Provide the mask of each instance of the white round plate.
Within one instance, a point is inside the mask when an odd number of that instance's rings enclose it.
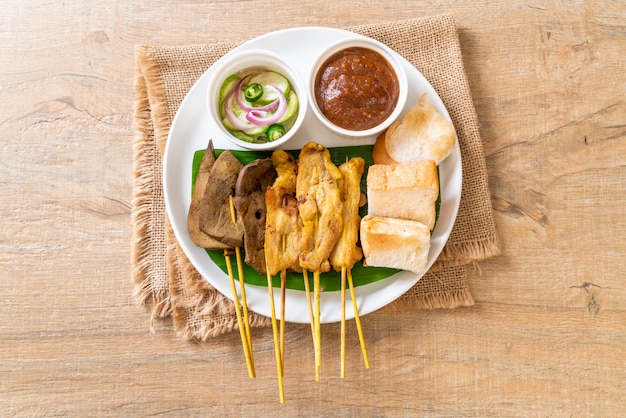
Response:
[[[218,134],[219,130],[209,121],[206,104],[207,85],[212,73],[210,67],[197,81],[187,94],[178,111],[170,129],[163,162],[163,184],[166,209],[175,235],[184,252],[200,274],[225,296],[232,298],[229,278],[214,264],[205,251],[192,243],[187,230],[187,216],[191,198],[191,174],[194,151],[205,149],[211,137],[216,149],[234,149],[234,145]],[[280,54],[300,72],[304,80],[308,80],[315,57],[328,45],[344,38],[362,36],[346,31],[332,28],[314,27],[300,27],[269,33],[251,40],[240,46],[235,50],[260,48],[270,50]],[[461,195],[462,173],[460,148],[457,141],[451,155],[440,164],[441,207],[438,221],[432,236],[427,268],[431,267],[445,245],[456,218]],[[360,316],[370,313],[392,302],[412,287],[422,277],[410,272],[402,271],[386,279],[355,288]],[[314,116],[309,108],[305,121],[296,137],[287,145],[287,149],[298,149],[311,140],[328,147],[371,144],[375,143],[375,137],[348,140],[332,133]],[[400,57],[408,75],[410,88],[407,103],[402,115],[411,107],[416,105],[421,94],[426,93],[436,110],[450,120],[449,114],[434,89],[421,73],[406,60]],[[309,313],[304,291],[287,289],[286,295],[285,318],[288,322],[309,323]],[[321,292],[321,323],[337,322],[341,320],[341,305],[340,292]],[[267,287],[246,285],[246,294],[249,309],[265,316],[271,316]],[[350,302],[346,305],[346,316],[350,319],[355,316]],[[280,292],[274,292],[278,311]]]

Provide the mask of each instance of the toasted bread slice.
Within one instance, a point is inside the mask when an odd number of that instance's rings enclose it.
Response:
[[[409,220],[367,215],[361,220],[360,233],[361,244],[365,259],[364,264],[368,266],[387,267],[408,270],[418,274],[423,273],[426,267],[430,245],[430,232],[427,226],[419,222]]]
[[[434,160],[429,160],[400,164],[389,165],[375,164],[369,167],[367,178],[368,215],[382,216],[405,219],[422,222],[430,229],[434,227],[436,215],[435,203],[437,199],[439,191],[437,169]]]
[[[388,154],[386,148],[385,139],[387,131],[383,131],[377,138],[372,150],[372,157],[375,164],[397,164],[398,162],[392,159]]]
[[[402,119],[393,123],[386,131],[384,144],[388,155],[391,159],[401,163],[424,160],[434,160],[437,165],[450,154],[456,140],[456,134],[453,124],[436,111],[424,93],[419,100],[419,104],[410,109]]]

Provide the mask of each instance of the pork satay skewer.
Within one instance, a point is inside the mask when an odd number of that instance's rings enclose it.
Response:
[[[271,159],[277,174],[273,184],[267,188],[265,195],[266,210],[265,241],[266,268],[271,276],[280,272],[281,284],[281,314],[279,343],[282,366],[284,370],[285,332],[285,312],[286,270],[297,266],[298,257],[297,246],[299,241],[297,204],[294,197],[296,180],[296,162],[292,155],[282,150],[273,151]]]
[[[330,260],[334,269],[341,272],[341,362],[340,366],[341,378],[345,378],[346,324],[346,316],[345,312],[346,306],[346,276],[351,277],[351,270],[355,262],[362,258],[362,251],[357,247],[359,216],[358,212],[361,194],[360,183],[365,163],[363,159],[357,157],[347,161],[338,168],[342,175],[341,184],[343,203],[342,213],[343,223],[343,228],[341,236],[336,246],[330,254]],[[358,310],[355,309],[355,314],[358,318]],[[354,296],[352,296],[354,308],[355,304]],[[360,328],[360,320],[356,326]],[[362,345],[364,340],[360,339]]]
[[[296,190],[298,209],[302,223],[302,233],[300,243],[299,263],[302,268],[314,272],[314,298],[315,308],[314,313],[316,348],[316,360],[315,364],[316,380],[319,380],[321,365],[321,317],[320,288],[320,273],[328,271],[331,267],[328,258],[330,253],[335,246],[342,230],[341,204],[341,193],[337,183],[341,178],[341,174],[330,158],[329,151],[321,145],[312,142],[305,145],[300,152],[298,163],[298,172]]]

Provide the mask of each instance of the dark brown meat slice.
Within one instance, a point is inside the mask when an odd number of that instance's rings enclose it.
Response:
[[[243,166],[239,161],[231,152],[227,150],[220,155],[215,162],[210,172],[209,179],[203,200],[207,205],[201,209],[200,228],[203,232],[211,236],[230,247],[243,246],[243,223],[239,216],[235,225],[232,221],[229,199],[234,195],[238,175]]]
[[[203,212],[208,205],[204,199],[206,189],[209,179],[211,170],[215,162],[214,150],[212,144],[210,140],[205,154],[202,160],[197,174],[191,202],[188,214],[188,232],[193,243],[199,247],[209,249],[224,249],[230,247],[207,234],[200,229],[200,220]]]
[[[244,231],[244,240],[245,262],[261,274],[266,274],[264,245],[266,214],[265,191],[276,179],[276,173],[270,158],[257,160],[247,165],[240,171],[236,185],[234,203],[238,213],[243,221]]]
[[[235,196],[246,196],[255,192],[260,191],[265,192],[267,188],[273,184],[277,176],[276,170],[274,169],[271,158],[262,159],[256,160],[243,167],[238,176],[235,191]]]

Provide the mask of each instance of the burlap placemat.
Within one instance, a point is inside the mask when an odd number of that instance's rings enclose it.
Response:
[[[219,43],[209,45],[173,46],[139,46],[136,50],[136,83],[134,171],[132,224],[133,228],[132,259],[137,301],[152,307],[152,320],[172,316],[174,326],[180,336],[187,339],[203,340],[234,329],[237,325],[233,303],[214,289],[194,268],[178,245],[168,222],[163,196],[161,175],[162,157],[169,130],[179,105],[194,83],[206,69],[239,43]],[[473,305],[473,300],[467,286],[465,266],[499,253],[487,181],[487,173],[477,119],[463,65],[456,27],[452,16],[439,16],[346,28],[385,43],[412,63],[431,83],[442,99],[451,116],[459,138],[463,165],[463,187],[459,212],[448,242],[436,263],[414,287],[392,304],[394,309],[450,308]],[[268,317],[252,314],[251,326],[266,326],[270,324]]]

